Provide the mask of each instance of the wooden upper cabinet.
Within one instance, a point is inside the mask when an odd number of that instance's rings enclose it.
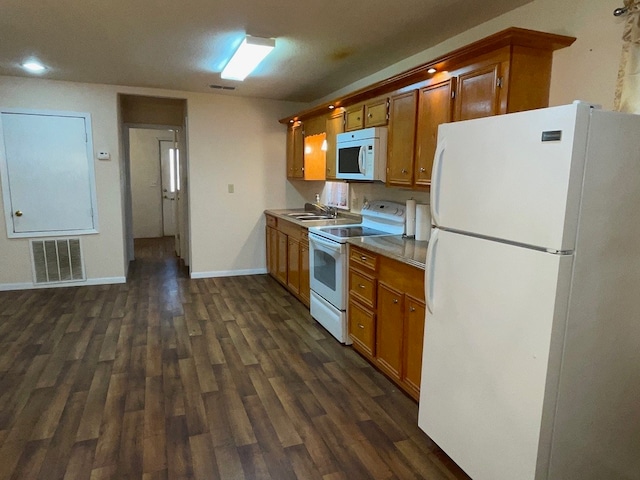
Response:
[[[382,97],[367,101],[367,103],[355,105],[346,109],[345,118],[345,127],[344,131],[349,131],[358,130],[364,128],[387,125],[388,121],[388,102],[387,97]]]
[[[501,76],[501,67],[500,63],[480,67],[464,73],[458,76],[455,104],[455,111],[454,120],[457,121],[485,117],[499,114],[501,109],[500,95],[502,84],[504,80]]]
[[[413,182],[414,149],[415,143],[416,117],[418,93],[416,89],[408,92],[395,95],[390,98],[390,106],[387,157],[387,184],[397,186],[411,186]]]
[[[326,148],[327,146],[326,155],[326,179],[331,180],[336,179],[336,138],[338,134],[344,132],[344,114],[342,111],[338,111],[331,114],[326,120]]]
[[[304,152],[303,156],[304,162],[304,174],[303,176],[305,180],[325,180],[326,168],[326,151],[324,151],[326,135],[325,133],[318,133],[318,134],[307,136],[305,135],[303,143],[304,145]]]
[[[388,101],[386,97],[367,102],[364,107],[364,128],[387,125],[388,121]]]
[[[347,108],[345,114],[345,126],[344,131],[346,132],[361,129],[364,127],[364,105],[358,105],[351,107]]]
[[[453,97],[455,78],[450,78],[449,80],[424,87],[419,90],[418,112],[416,126],[416,140],[414,174],[414,185],[424,187],[430,185],[434,157],[437,141],[438,125],[452,121],[453,103]]]
[[[304,152],[303,148],[304,138],[302,123],[300,121],[289,125],[287,132],[287,178],[300,179],[304,177]]]

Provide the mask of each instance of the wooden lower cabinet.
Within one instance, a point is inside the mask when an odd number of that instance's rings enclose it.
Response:
[[[267,264],[267,272],[277,280],[308,307],[310,302],[309,253],[308,233],[307,229],[289,221],[266,214],[267,222],[266,232]]]
[[[288,236],[288,267],[287,284],[290,290],[295,294],[299,294],[300,282],[300,242],[296,239]]]
[[[419,398],[421,375],[422,359],[425,317],[426,312],[425,303],[408,295],[405,296],[404,331],[403,346],[404,344],[403,369],[404,375],[403,379],[405,384],[411,391],[412,396]]]
[[[277,240],[276,244],[277,252],[277,262],[275,275],[278,280],[283,284],[287,284],[288,276],[288,238],[286,234],[280,231],[277,231]]]
[[[424,288],[424,270],[417,268],[387,257],[350,245],[349,264],[349,306],[348,311],[349,333],[353,343],[353,347],[363,355],[416,400],[419,399],[425,317]],[[361,261],[366,258],[367,262]]]
[[[303,303],[308,306],[310,305],[310,281],[309,258],[309,245],[308,240],[302,240],[300,243],[299,257],[300,265],[300,275],[299,296]]]
[[[376,325],[376,356],[380,367],[389,375],[398,381],[401,377],[402,363],[403,337],[403,320],[404,314],[403,301],[404,297],[403,293],[393,289],[379,282],[378,291],[378,317]]]

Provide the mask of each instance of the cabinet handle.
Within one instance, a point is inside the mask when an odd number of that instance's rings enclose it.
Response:
[[[409,309],[410,312],[415,312],[415,309],[412,305]]]
[[[363,256],[360,257],[362,261],[366,261],[367,259],[367,257],[363,255]]]
[[[358,287],[364,289],[365,287],[365,285],[361,284],[357,285],[360,286]]]
[[[358,326],[360,329],[364,329],[365,328],[364,325],[360,324],[358,324]]]
[[[393,303],[396,304],[398,303],[398,299],[393,299]]]
[[[370,113],[368,114],[368,118],[372,118],[373,115]]]
[[[419,171],[422,173],[426,172],[426,169],[423,167],[421,167]]]
[[[401,173],[406,174],[407,172],[407,170],[403,168],[401,171]]]

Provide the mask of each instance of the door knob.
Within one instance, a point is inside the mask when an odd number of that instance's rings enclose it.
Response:
[[[20,217],[23,215],[23,212],[19,210],[18,209],[15,213],[15,216]]]

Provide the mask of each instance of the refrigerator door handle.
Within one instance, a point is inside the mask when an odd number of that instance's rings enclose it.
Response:
[[[440,188],[442,164],[443,159],[446,148],[445,142],[438,143],[438,146],[434,158],[434,162],[432,182],[432,198],[430,203],[431,205],[431,214],[434,225],[440,226],[439,214],[440,192]]]
[[[433,313],[434,278],[435,270],[435,257],[438,240],[438,234],[439,230],[438,228],[434,228],[430,237],[427,250],[426,264],[425,295],[426,306],[429,313]]]

